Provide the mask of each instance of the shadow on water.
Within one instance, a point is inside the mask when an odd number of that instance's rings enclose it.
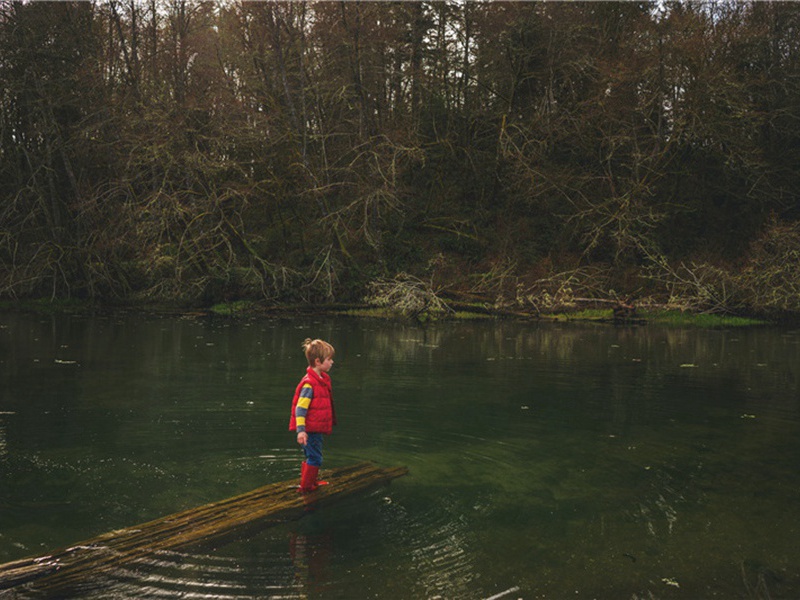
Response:
[[[697,330],[494,322],[419,326],[363,320],[239,321],[136,317],[114,319],[5,315],[0,320],[3,385],[0,397],[0,562],[33,555],[95,535],[296,476],[300,455],[286,429],[289,397],[305,366],[298,345],[307,335],[328,338],[337,348],[333,379],[340,424],[325,445],[329,467],[365,460],[410,467],[411,475],[381,490],[221,547],[166,553],[86,583],[74,597],[351,598],[800,598],[800,552],[796,549],[800,450],[800,332],[774,329]],[[36,597],[32,588],[15,591],[19,597]]]

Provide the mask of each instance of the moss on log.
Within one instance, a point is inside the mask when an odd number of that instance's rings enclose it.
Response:
[[[409,473],[406,467],[380,468],[368,462],[331,470],[324,474],[330,484],[308,494],[298,493],[296,480],[273,483],[234,497],[177,513],[135,526],[109,532],[43,556],[23,559],[0,565],[0,590],[33,583],[37,589],[46,593],[55,593],[78,583],[83,579],[134,561],[146,558],[160,551],[184,549],[195,544],[223,541],[253,529],[266,527],[301,517],[309,510],[335,501],[349,495],[380,485]]]

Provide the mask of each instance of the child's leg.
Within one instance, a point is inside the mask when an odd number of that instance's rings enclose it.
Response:
[[[304,449],[307,464],[318,468],[322,466],[322,458],[323,434],[317,433],[310,433],[308,437],[307,443]]]
[[[305,458],[301,466],[301,481],[300,485],[301,491],[310,491],[315,485],[317,472],[322,463],[322,434],[308,433],[306,446],[302,446]]]
[[[317,476],[319,469],[322,464],[322,456],[323,434],[309,434],[306,446],[304,448],[306,456],[306,465],[304,474],[301,483],[301,491],[305,492],[310,491],[321,485],[327,485],[327,481],[318,481]]]

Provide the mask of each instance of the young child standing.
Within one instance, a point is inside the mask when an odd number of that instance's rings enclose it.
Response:
[[[317,480],[318,471],[322,464],[323,435],[330,434],[337,421],[332,396],[331,379],[328,374],[334,363],[333,358],[335,351],[331,344],[319,339],[306,339],[302,346],[309,365],[305,375],[298,384],[293,399],[289,430],[297,432],[297,441],[303,448],[306,460],[302,463],[300,493],[312,492],[320,485],[326,485],[327,482]]]

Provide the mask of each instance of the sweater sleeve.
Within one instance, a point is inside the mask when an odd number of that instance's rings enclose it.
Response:
[[[297,433],[305,432],[306,417],[313,395],[313,387],[307,383],[302,386],[298,399],[295,411],[296,427]]]

